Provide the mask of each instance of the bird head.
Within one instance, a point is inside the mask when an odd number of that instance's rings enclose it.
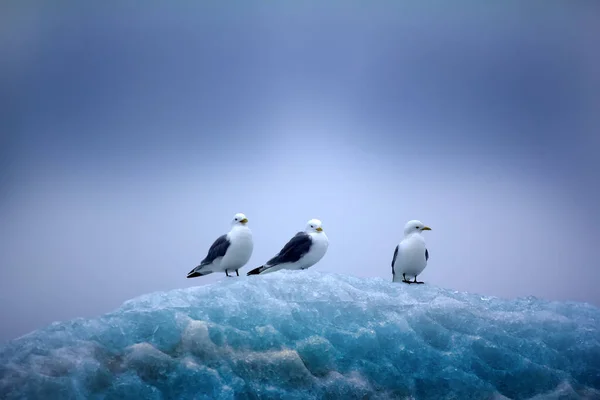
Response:
[[[309,233],[312,232],[316,232],[318,233],[323,232],[322,226],[322,222],[320,220],[316,219],[312,219],[308,221],[306,226],[305,231]]]
[[[232,223],[234,225],[246,225],[248,222],[248,220],[246,216],[242,213],[236,213],[234,217]]]
[[[404,235],[407,236],[414,233],[420,233],[424,231],[430,230],[432,229],[421,222],[422,221],[416,220],[412,220],[408,222],[407,222],[404,229]]]

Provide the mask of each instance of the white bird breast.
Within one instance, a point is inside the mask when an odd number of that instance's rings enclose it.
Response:
[[[426,244],[423,237],[418,234],[414,234],[402,241],[399,246],[398,258],[395,266],[396,274],[401,276],[404,273],[407,277],[414,277],[419,275],[424,270],[427,265],[427,261],[425,257]]]
[[[251,230],[246,227],[235,227],[229,234],[228,236],[231,243],[225,255],[221,261],[220,266],[221,269],[238,269],[245,265],[249,260],[253,251],[253,240]]]
[[[311,247],[308,253],[300,260],[301,268],[308,268],[313,265],[317,263],[325,254],[328,248],[328,238],[323,231],[320,233],[310,233],[312,241]]]

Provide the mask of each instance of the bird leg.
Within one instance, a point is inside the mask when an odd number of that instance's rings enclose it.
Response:
[[[235,270],[236,272],[236,274],[239,278],[239,273],[237,269]]]
[[[414,282],[412,283],[419,284],[424,284],[424,282],[422,281],[417,281],[417,276],[414,277]]]
[[[414,283],[406,279],[405,273],[401,274],[403,275],[403,279],[402,282],[409,284]]]
[[[229,277],[231,276],[228,275],[228,271],[226,268],[225,273],[226,271],[226,276]]]

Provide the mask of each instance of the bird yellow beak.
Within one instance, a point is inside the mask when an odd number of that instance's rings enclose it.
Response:
[[[248,223],[248,219],[246,218],[244,218],[244,219],[239,222],[243,224],[244,224]]]
[[[319,227],[315,229],[317,230],[315,231],[321,232],[324,230],[320,227]]]
[[[426,226],[421,229],[423,231],[428,230],[432,230],[430,227]]]

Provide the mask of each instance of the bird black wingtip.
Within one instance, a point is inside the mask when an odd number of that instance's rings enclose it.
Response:
[[[199,267],[196,267],[187,274],[187,278],[193,278],[207,275],[213,272],[211,271],[198,271],[197,268]]]
[[[254,275],[258,275],[264,268],[264,266],[260,266],[252,270],[247,273],[247,276]]]

